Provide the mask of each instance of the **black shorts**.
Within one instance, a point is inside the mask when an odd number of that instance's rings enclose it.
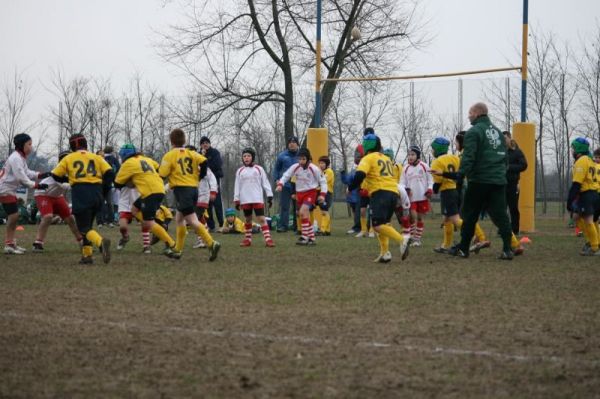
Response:
[[[449,217],[459,214],[459,192],[455,189],[445,190],[440,192],[441,206],[441,211],[442,215]]]
[[[173,189],[175,198],[176,206],[177,211],[181,212],[185,216],[186,216],[195,212],[195,206],[197,202],[198,196],[198,191],[197,187],[187,187],[176,187]]]
[[[360,197],[360,207],[362,208],[366,208],[370,203],[372,197]]]
[[[370,198],[370,208],[371,222],[373,226],[383,225],[390,222],[391,218],[394,214],[394,213],[398,198],[398,194],[391,191],[383,190],[373,192]]]
[[[594,190],[590,190],[580,193],[575,205],[574,211],[580,215],[585,216],[595,215],[599,203],[598,196],[598,192]]]
[[[320,209],[324,211],[328,211],[331,206],[332,200],[332,194],[331,192],[327,192],[324,203],[318,205]]]
[[[139,197],[133,204],[136,208],[140,209],[142,214],[143,220],[148,221],[155,220],[155,216],[157,211],[160,207],[164,198],[164,194],[160,193],[154,193],[156,194],[151,194],[144,198]]]
[[[243,213],[245,217],[251,217],[254,210],[254,214],[258,217],[264,216],[265,215],[265,211],[264,208],[244,208],[243,211]]]
[[[79,183],[72,186],[71,196],[72,202],[72,210],[73,214],[77,214],[86,213],[91,211],[95,213],[100,211],[102,208],[104,200],[102,189],[102,185],[100,184]]]
[[[2,203],[2,206],[7,216],[9,216],[13,214],[18,213],[18,207],[17,202],[11,202],[9,203]]]

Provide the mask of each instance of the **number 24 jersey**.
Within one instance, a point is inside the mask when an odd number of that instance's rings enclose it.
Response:
[[[164,178],[168,177],[168,181],[170,188],[181,187],[197,187],[200,179],[200,165],[207,161],[207,158],[195,151],[184,148],[174,148],[166,153],[162,159],[159,169],[160,176]]]
[[[356,170],[365,173],[366,177],[363,183],[364,188],[367,189],[370,197],[374,191],[384,190],[398,193],[398,185],[397,178],[394,177],[393,165],[390,159],[384,154],[377,152],[372,152],[362,158]]]
[[[112,169],[109,163],[102,157],[84,150],[79,150],[71,153],[62,159],[56,167],[52,171],[53,174],[60,177],[67,175],[69,184],[72,185],[85,183],[90,184],[102,184],[102,177],[107,171]]]

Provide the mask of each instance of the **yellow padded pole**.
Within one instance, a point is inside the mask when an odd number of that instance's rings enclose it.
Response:
[[[307,134],[307,147],[311,154],[312,158],[312,162],[318,166],[318,159],[322,156],[328,156],[328,128],[309,128]]]
[[[524,232],[535,232],[535,169],[536,163],[535,140],[535,127],[534,123],[520,122],[513,124],[513,138],[517,143],[522,151],[527,161],[528,165],[527,169],[521,173],[519,185],[520,191],[519,203],[520,219],[520,230]]]

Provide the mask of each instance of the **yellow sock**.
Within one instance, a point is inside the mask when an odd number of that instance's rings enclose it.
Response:
[[[380,255],[382,255],[389,251],[389,239],[388,237],[381,234],[378,234],[377,237],[378,240],[380,245]]]
[[[387,238],[391,238],[393,240],[398,242],[402,242],[403,240],[403,236],[390,225],[382,225],[380,226],[379,227],[379,235]]]
[[[212,245],[214,241],[213,239],[206,228],[206,227],[201,224],[197,228],[196,232],[198,236],[199,235],[209,248]]]
[[[367,231],[367,218],[361,216],[360,221],[361,228],[361,232],[366,233]]]
[[[587,239],[590,244],[590,246],[593,251],[597,251],[599,246],[598,240],[598,236],[596,228],[593,222],[589,224],[585,223],[585,234]]]
[[[520,242],[519,241],[513,232],[511,235],[511,248],[513,248],[514,249],[519,247],[520,246]]]
[[[580,229],[583,232],[585,232],[585,223],[583,219],[581,217],[577,219],[576,223],[576,227]]]
[[[454,224],[449,221],[444,223],[443,234],[444,232],[443,237],[444,237],[442,247],[447,249],[451,247],[453,243],[454,228]]]
[[[151,232],[162,241],[166,243],[169,247],[173,247],[175,244],[175,242],[166,231],[162,226],[157,223],[154,223],[151,229]]]
[[[329,213],[327,212],[328,213],[323,213],[321,218],[322,222],[321,231],[324,232],[330,232],[330,221],[331,219]]]
[[[82,247],[82,254],[85,258],[86,257],[92,256],[93,252],[93,247],[88,245],[86,245]]]
[[[97,247],[100,247],[102,243],[102,237],[94,230],[89,230],[86,235],[86,238],[93,244]]]
[[[480,223],[476,223],[475,228],[475,234],[476,238],[479,242],[486,241],[486,236],[483,230],[479,224]]]
[[[176,228],[176,241],[175,250],[180,253],[183,249],[185,242],[185,238],[187,234],[187,229],[186,225],[178,225]]]

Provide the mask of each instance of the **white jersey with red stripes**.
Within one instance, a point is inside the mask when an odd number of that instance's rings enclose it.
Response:
[[[408,191],[410,191],[411,202],[423,201],[427,199],[425,195],[428,190],[432,190],[433,186],[433,178],[430,172],[429,166],[424,161],[419,161],[415,164],[407,163],[404,167],[400,181],[400,185],[404,187]]]
[[[237,169],[234,187],[234,202],[242,205],[249,204],[264,203],[263,190],[267,197],[273,197],[272,189],[267,175],[263,168],[259,165],[254,164],[250,166],[243,166]]]
[[[132,187],[125,186],[120,189],[120,193],[118,205],[118,213],[125,212],[131,212],[132,206],[135,201],[140,197],[138,190]]]
[[[278,183],[278,185],[282,185],[294,177],[296,178],[296,192],[303,192],[316,189],[321,191],[319,192],[324,195],[328,192],[326,178],[320,168],[311,163],[308,164],[306,168],[301,166],[299,163],[295,163],[284,173],[281,179]]]
[[[38,172],[30,170],[27,165],[26,159],[24,155],[18,151],[14,151],[5,162],[4,167],[0,171],[0,196],[11,195],[16,195],[16,191],[20,186],[24,186],[28,188],[33,188],[38,175]]]
[[[43,179],[39,182],[48,185],[48,187],[46,190],[36,189],[34,192],[34,197],[41,196],[58,197],[62,196],[70,189],[70,185],[67,183],[59,183],[51,176]]]
[[[205,177],[200,180],[198,187],[198,197],[197,204],[202,204],[204,205],[209,203],[211,194],[212,192],[215,196],[218,192],[218,183],[216,178],[214,174],[209,167],[207,169],[207,173]]]

